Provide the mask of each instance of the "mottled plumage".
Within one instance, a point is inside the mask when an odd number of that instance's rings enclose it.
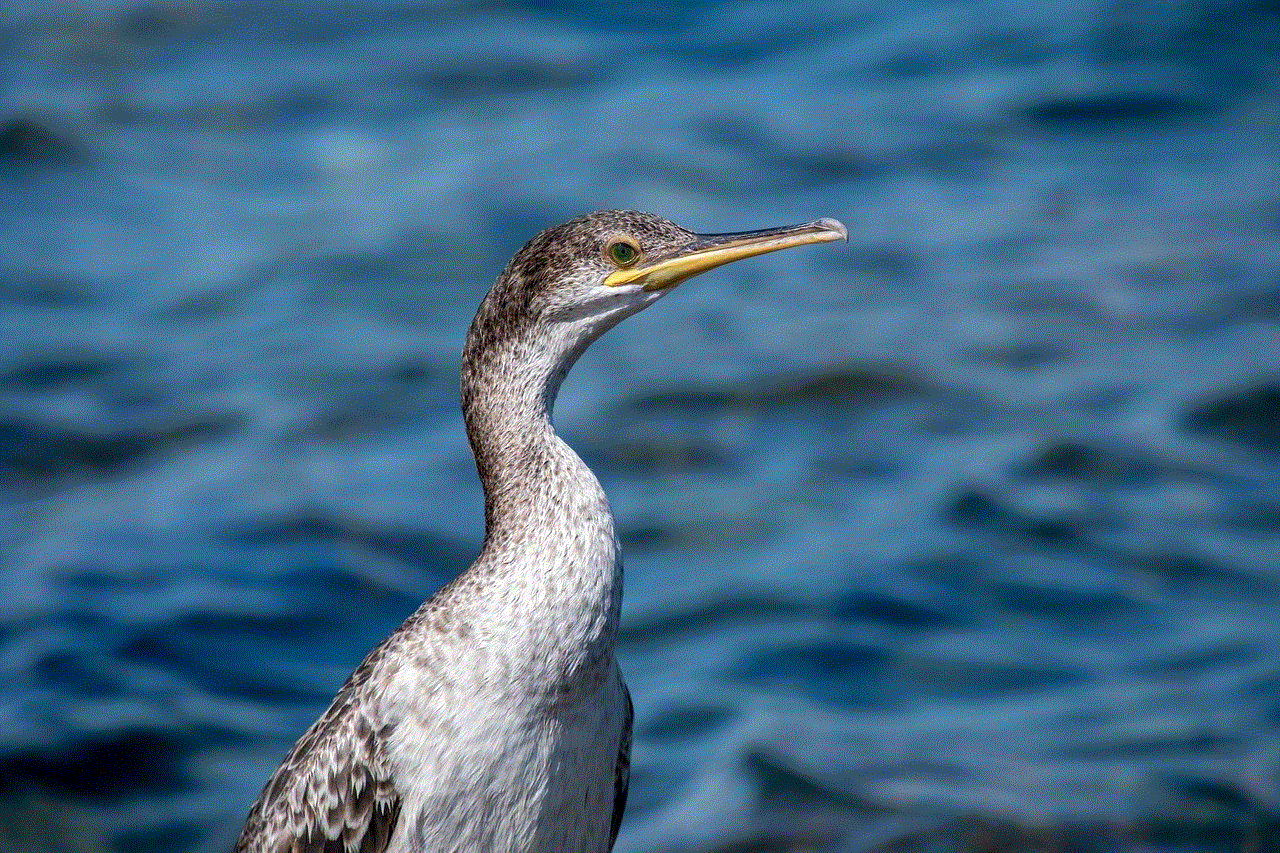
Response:
[[[393,785],[391,769],[383,750],[389,724],[379,728],[356,700],[382,646],[353,673],[328,709],[297,742],[268,783],[250,815],[235,852],[274,851],[297,853],[383,853],[401,809],[401,796]]]
[[[614,657],[623,575],[610,507],[597,479],[551,428],[550,412],[562,378],[589,343],[621,319],[647,306],[688,276],[749,254],[844,237],[843,227],[831,220],[742,235],[696,235],[652,214],[612,211],[587,215],[543,232],[520,249],[481,303],[463,348],[461,394],[468,435],[485,493],[485,541],[474,564],[429,599],[359,665],[325,712],[293,747],[255,802],[235,850],[248,853],[608,853],[617,836],[626,800],[633,710]]]

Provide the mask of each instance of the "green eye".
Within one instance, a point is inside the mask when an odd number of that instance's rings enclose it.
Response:
[[[629,266],[636,261],[640,253],[638,248],[632,241],[620,239],[609,244],[607,251],[608,258],[615,264],[621,267]]]

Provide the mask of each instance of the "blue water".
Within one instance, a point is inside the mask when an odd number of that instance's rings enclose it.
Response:
[[[621,657],[638,709],[631,799],[619,851],[1277,851],[1280,843],[1280,12],[1271,2],[1013,2],[576,4],[152,4],[120,2],[0,5],[0,721],[0,851],[225,851],[267,774],[367,650],[476,554],[482,503],[456,409],[456,356],[473,308],[508,257],[537,230],[590,209],[652,209],[698,231],[728,231],[834,215],[850,226],[851,241],[757,258],[698,279],[602,339],[574,370],[557,407],[559,429],[601,476],[619,519],[628,570]]]

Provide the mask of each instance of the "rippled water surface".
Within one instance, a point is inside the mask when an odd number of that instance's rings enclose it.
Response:
[[[834,215],[850,225],[851,241],[759,258],[698,279],[602,339],[574,370],[557,410],[559,429],[600,475],[618,515],[628,571],[621,656],[638,708],[631,801],[618,850],[640,851],[1249,851],[1280,851],[1280,10],[1269,3],[975,3],[422,4],[7,3],[0,7],[0,556],[0,851],[225,851],[265,777],[366,651],[477,552],[481,501],[456,408],[457,351],[475,305],[506,259],[536,231],[591,208],[652,209],[699,231],[726,231]]]

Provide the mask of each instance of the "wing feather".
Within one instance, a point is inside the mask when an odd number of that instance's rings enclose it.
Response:
[[[352,699],[356,689],[354,675],[321,718],[301,737],[267,783],[252,809],[234,853],[384,853],[398,818],[401,799],[393,785],[380,743],[389,731],[375,727]]]

